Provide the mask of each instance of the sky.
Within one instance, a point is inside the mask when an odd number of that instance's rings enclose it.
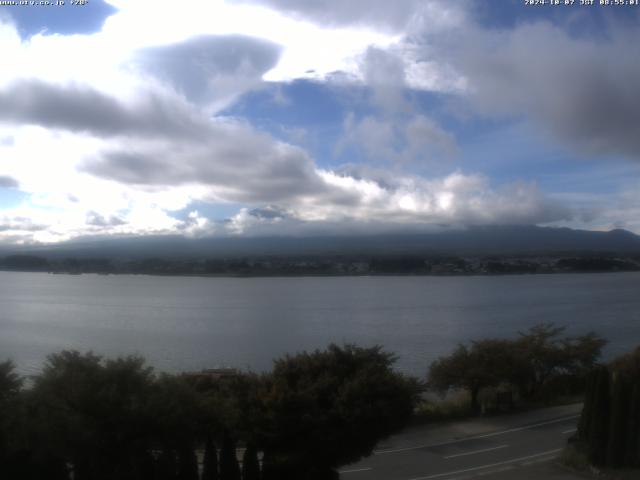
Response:
[[[481,225],[538,225],[600,230],[623,228],[640,234],[640,5],[608,5],[526,5],[524,0],[194,0],[95,0],[0,3],[0,244],[51,243],[86,237],[157,235],[212,236],[335,235],[424,232]]]

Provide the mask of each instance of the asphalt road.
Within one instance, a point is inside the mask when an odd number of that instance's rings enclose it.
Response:
[[[573,405],[534,411],[517,415],[512,415],[412,429],[390,439],[379,447],[372,456],[340,470],[342,480],[456,480],[481,476],[486,479],[504,477],[504,472],[513,471],[509,478],[543,478],[526,475],[526,470],[557,458],[566,444],[568,437],[575,432],[581,405]],[[522,475],[515,472],[520,468]]]

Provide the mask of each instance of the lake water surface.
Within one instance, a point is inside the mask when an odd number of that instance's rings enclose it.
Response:
[[[260,370],[269,369],[272,359],[286,353],[325,347],[330,342],[354,342],[363,346],[379,344],[399,355],[398,367],[408,373],[423,375],[431,361],[454,348],[457,343],[489,336],[510,336],[538,322],[549,321],[567,326],[569,335],[594,330],[610,340],[607,356],[630,350],[640,344],[640,273],[531,275],[482,277],[366,277],[239,278],[70,275],[0,272],[0,358],[13,358],[22,373],[36,373],[47,354],[64,349],[90,350],[105,355],[140,353],[157,369],[173,372],[219,366],[231,366]]]

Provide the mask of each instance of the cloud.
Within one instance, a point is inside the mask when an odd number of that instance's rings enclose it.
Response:
[[[126,222],[120,218],[114,215],[107,217],[103,216],[96,212],[90,211],[87,215],[86,220],[86,224],[88,225],[100,227],[111,227],[118,226],[126,224]]]
[[[239,94],[257,87],[262,83],[262,76],[277,64],[282,48],[272,42],[240,35],[203,35],[191,38],[181,43],[147,48],[137,52],[133,63],[141,68],[145,73],[153,75],[170,85],[190,101],[200,105],[212,103],[214,112],[231,103]]]
[[[410,110],[411,108],[404,95],[405,91],[405,66],[402,59],[388,50],[374,47],[369,47],[363,56],[362,61],[362,69],[365,84],[371,88],[373,92],[373,102],[385,111],[390,112],[401,112]]]
[[[354,58],[371,45],[388,45],[395,41],[394,34],[369,26],[354,28],[335,24],[319,23],[290,16],[284,11],[272,8],[260,2],[252,2],[183,0],[179,10],[173,4],[147,0],[129,2],[121,0],[108,0],[119,10],[118,14],[111,17],[106,21],[103,33],[114,41],[120,43],[119,37],[123,37],[136,46],[148,46],[180,43],[191,37],[205,35],[238,35],[251,37],[276,44],[282,49],[276,66],[264,74],[263,79],[269,81],[289,81],[299,78],[325,80],[336,72],[352,73],[357,69]],[[139,28],[144,23],[145,29]]]
[[[27,79],[15,82],[0,90],[0,122],[11,124],[30,124],[82,133],[89,133],[99,136],[123,136],[142,135],[156,137],[171,135],[196,136],[204,134],[207,125],[191,107],[175,98],[151,91],[143,92],[129,105],[122,101],[86,85],[58,85],[35,79]]]
[[[468,97],[480,113],[493,116],[513,116],[526,115],[549,133],[581,153],[598,156],[623,156],[633,159],[640,159],[640,140],[636,127],[640,122],[640,98],[635,87],[640,81],[640,65],[636,60],[640,54],[640,29],[614,24],[603,37],[574,37],[559,27],[545,22],[521,24],[510,30],[485,30],[472,25],[460,31],[457,39],[442,44],[439,53],[441,60],[454,66],[468,81]]]
[[[29,42],[20,42],[10,29],[0,30],[12,58],[0,60],[0,66],[16,65],[0,83],[0,138],[13,138],[0,147],[2,174],[28,194],[28,201],[15,208],[0,210],[5,219],[0,237],[37,241],[59,241],[83,235],[141,235],[165,233],[192,235],[242,234],[367,233],[410,229],[424,231],[439,225],[464,225],[510,223],[544,223],[571,219],[572,213],[550,200],[531,182],[494,186],[485,176],[459,171],[431,179],[401,172],[397,165],[421,164],[456,155],[456,139],[429,115],[412,105],[410,88],[462,93],[461,72],[475,84],[478,106],[486,95],[481,79],[492,74],[473,64],[461,47],[451,59],[437,56],[439,46],[422,43],[421,32],[444,32],[461,21],[456,10],[436,1],[307,2],[269,1],[266,8],[218,2],[188,2],[179,10],[157,2],[112,0],[121,10],[107,20],[101,33],[74,37],[36,34]],[[265,79],[287,81],[298,78],[329,80],[338,76],[370,87],[373,111],[346,118],[343,148],[362,151],[364,158],[394,163],[394,170],[328,166],[301,148],[275,139],[246,120],[222,116],[221,110],[250,90],[263,88]],[[223,223],[215,223],[191,204],[210,206],[223,203],[240,204],[239,211]],[[78,42],[78,59],[67,56],[73,42]],[[291,138],[304,138],[303,127],[290,130]],[[289,99],[286,110],[297,106]]]
[[[42,224],[34,223],[32,219],[18,216],[11,217],[5,216],[0,216],[0,232],[3,236],[7,234],[22,235],[45,230],[49,226]]]
[[[234,0],[234,3],[252,3],[261,4],[299,18],[306,19],[323,25],[340,26],[356,26],[360,25],[373,26],[388,31],[397,32],[409,29],[413,24],[427,22],[435,28],[441,24],[446,24],[452,21],[453,10],[448,3],[441,0],[396,0],[392,2],[381,0],[352,0],[348,1],[334,0],[307,0],[302,2],[298,0]]]
[[[407,126],[405,134],[409,153],[412,157],[416,157],[420,155],[439,154],[449,158],[453,157],[457,153],[458,149],[454,136],[446,131],[432,119],[424,115],[416,115],[410,121]]]
[[[4,175],[0,175],[0,188],[18,188],[19,186],[19,182],[15,179],[9,176]]]
[[[211,196],[227,201],[254,202],[291,201],[302,196],[319,194],[325,187],[315,171],[314,161],[301,149],[288,144],[276,141],[267,135],[256,131],[243,123],[228,119],[216,119],[209,124],[206,136],[200,140],[168,139],[164,141],[127,141],[117,148],[107,147],[92,158],[85,160],[81,166],[81,170],[96,176],[128,184],[156,186],[203,185],[209,188]]]
[[[455,138],[436,123],[433,119],[421,114],[415,114],[407,116],[377,116],[369,115],[357,120],[353,114],[349,114],[345,119],[344,126],[344,132],[337,146],[338,154],[351,148],[361,152],[369,160],[408,165],[415,164],[433,164],[439,161],[452,159],[457,154],[458,150]]]
[[[351,167],[338,174],[326,171],[320,173],[326,182],[353,199],[347,207],[339,202],[327,202],[324,197],[311,198],[307,201],[288,208],[272,205],[263,208],[253,209],[244,208],[219,227],[219,233],[251,235],[280,235],[284,233],[296,235],[374,233],[408,231],[422,232],[434,230],[434,226],[484,225],[548,223],[572,218],[572,212],[547,198],[532,183],[516,183],[493,189],[484,176],[457,172],[441,178],[428,181],[419,177],[400,177],[384,170],[362,172],[360,167]]]

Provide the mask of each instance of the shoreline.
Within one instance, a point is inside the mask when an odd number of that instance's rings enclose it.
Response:
[[[400,272],[394,273],[310,273],[258,273],[254,274],[232,273],[213,273],[209,274],[201,273],[164,273],[130,272],[123,271],[119,272],[74,272],[31,270],[24,270],[4,269],[0,268],[0,272],[13,273],[36,273],[53,275],[76,276],[85,275],[108,276],[138,276],[161,277],[208,278],[324,278],[391,277],[438,277],[442,278],[461,277],[504,277],[521,276],[564,275],[572,274],[577,275],[588,274],[640,273],[640,269],[636,270],[624,270],[562,271],[519,272],[497,273],[481,272],[459,273],[404,273]]]

